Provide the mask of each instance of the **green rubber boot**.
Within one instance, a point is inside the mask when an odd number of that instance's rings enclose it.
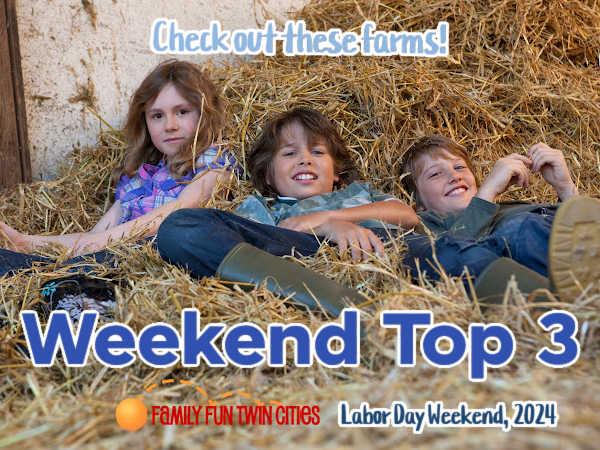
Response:
[[[246,243],[239,243],[225,257],[217,269],[216,275],[223,280],[259,284],[266,281],[267,290],[284,297],[290,297],[297,302],[313,309],[321,308],[333,316],[338,317],[342,310],[353,303],[360,303],[365,301],[364,297],[356,291],[342,286],[326,277],[299,265],[268,253]]]
[[[502,257],[490,264],[478,277],[475,284],[475,292],[479,301],[485,305],[498,304],[502,303],[508,282],[514,277],[521,292],[528,294],[538,289],[545,289],[550,290],[550,282],[547,278],[509,258]],[[546,300],[545,296],[538,296],[532,301],[541,301]]]

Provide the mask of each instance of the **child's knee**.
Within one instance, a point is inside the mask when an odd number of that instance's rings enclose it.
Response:
[[[447,274],[451,276],[461,276],[467,268],[471,276],[477,276],[490,264],[502,255],[501,248],[493,242],[480,242],[472,240],[458,240],[447,237],[439,239],[436,243],[436,248],[437,258],[440,264]]]
[[[172,235],[177,233],[178,228],[182,226],[186,219],[188,214],[188,210],[184,209],[180,209],[173,212],[166,217],[161,223],[157,232],[157,241],[159,242],[162,240],[168,239]]]
[[[523,222],[521,226],[521,232],[527,232],[534,233],[536,237],[548,237],[551,229],[553,220],[553,216],[542,215],[530,213],[526,217]]]
[[[184,247],[190,245],[189,241],[192,235],[203,234],[203,228],[208,226],[212,222],[211,218],[216,217],[213,210],[195,208],[181,209],[175,211],[165,218],[159,227],[157,234],[156,243],[158,250],[162,258],[173,261],[177,260],[177,256]]]
[[[529,212],[517,215],[505,221],[499,225],[493,234],[503,238],[511,243],[521,241],[527,241],[528,239],[548,236],[551,228],[552,216],[542,215]]]
[[[184,229],[191,228],[196,229],[210,227],[215,221],[219,220],[218,210],[201,208],[184,208],[175,211],[166,217],[161,224],[158,231],[158,235],[163,234],[177,233]]]

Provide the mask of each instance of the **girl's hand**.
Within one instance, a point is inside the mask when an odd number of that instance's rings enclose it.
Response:
[[[563,154],[560,150],[551,148],[543,143],[537,143],[529,148],[528,153],[532,161],[531,171],[540,173],[546,182],[553,186],[559,197],[563,201],[579,193],[571,178],[570,173]]]
[[[21,233],[0,220],[0,237],[2,241],[2,245],[5,245],[11,250],[25,253],[31,251],[31,244],[28,235]]]
[[[524,155],[514,153],[498,160],[493,167],[492,171],[484,181],[478,190],[477,197],[481,198],[490,202],[494,202],[496,196],[504,192],[510,185],[517,185],[523,187],[528,187],[530,173],[529,168],[532,164],[532,160]]]
[[[362,259],[367,260],[374,252],[379,256],[383,256],[384,252],[384,246],[380,239],[370,230],[350,222],[341,220],[330,220],[319,228],[319,233],[337,244],[341,253],[345,252],[350,247],[353,262],[358,262]]]
[[[280,222],[277,226],[299,232],[306,232],[308,233],[315,232],[325,223],[332,219],[332,211],[323,211],[297,216],[291,217]]]

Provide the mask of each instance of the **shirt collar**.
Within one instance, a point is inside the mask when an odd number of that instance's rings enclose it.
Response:
[[[298,202],[298,199],[294,197],[283,196],[279,196],[279,194],[276,199],[278,203],[283,203],[288,205],[292,205]]]

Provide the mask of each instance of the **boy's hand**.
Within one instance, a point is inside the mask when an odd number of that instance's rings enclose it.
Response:
[[[560,150],[551,148],[543,143],[537,143],[529,148],[528,154],[532,161],[531,171],[540,173],[546,182],[553,186],[559,197],[563,201],[579,193],[571,178],[570,173],[563,154]]]
[[[503,193],[509,186],[514,185],[525,187],[529,186],[529,168],[532,164],[532,160],[524,155],[514,153],[498,160],[495,164],[491,172],[486,178],[480,187],[476,196],[490,202],[494,202],[497,195]]]
[[[380,256],[384,255],[384,246],[380,239],[370,230],[348,221],[335,219],[332,211],[325,211],[292,217],[281,221],[278,226],[295,231],[312,233],[324,237],[337,244],[341,253],[350,247],[353,261],[360,261],[361,257],[366,260],[374,252]]]
[[[352,260],[356,262],[367,259],[375,252],[378,256],[383,256],[384,252],[384,246],[380,239],[370,230],[350,222],[341,220],[330,220],[319,228],[318,233],[337,244],[341,253],[345,252],[349,247],[351,251]]]
[[[314,232],[322,225],[331,219],[332,217],[331,211],[324,211],[302,215],[291,217],[280,222],[277,226],[299,232],[305,232],[309,233]]]

